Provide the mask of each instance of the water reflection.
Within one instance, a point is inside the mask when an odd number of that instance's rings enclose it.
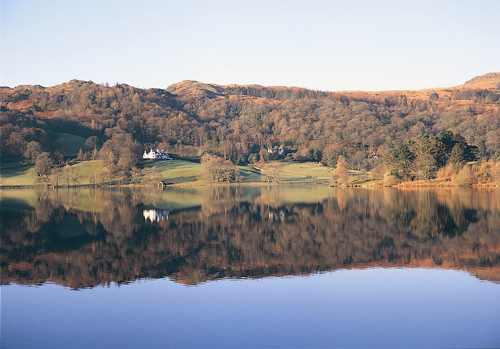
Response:
[[[349,268],[381,267],[437,267],[467,270],[481,279],[498,282],[500,278],[500,199],[497,191],[455,190],[400,191],[396,190],[337,190],[326,187],[219,187],[215,188],[152,190],[75,190],[31,192],[23,191],[2,191],[1,212],[1,267],[2,283],[35,284],[54,282],[76,289],[114,282],[120,284],[140,279],[168,277],[179,283],[195,284],[215,279],[294,275]]]
[[[163,210],[149,209],[147,210],[143,210],[143,215],[145,220],[148,220],[152,222],[155,221],[159,221],[164,219],[168,219],[169,215],[169,214],[173,212],[172,210]]]

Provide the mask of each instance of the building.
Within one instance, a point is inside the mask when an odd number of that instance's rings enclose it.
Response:
[[[268,153],[280,155],[278,156],[284,156],[285,154],[285,152],[282,146],[278,147],[268,148]]]
[[[170,158],[167,152],[164,153],[159,151],[158,149],[155,151],[151,149],[149,153],[148,153],[145,151],[143,155],[143,159],[161,159],[172,160],[172,158]]]

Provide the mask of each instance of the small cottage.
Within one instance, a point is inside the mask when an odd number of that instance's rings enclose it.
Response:
[[[285,150],[284,152],[283,146],[278,147],[280,148],[276,147],[272,147],[274,148],[269,147],[268,149],[268,153],[280,155],[278,156],[284,156],[285,154]]]
[[[158,148],[155,152],[152,148],[148,154],[146,151],[145,151],[143,155],[143,159],[159,159],[172,160],[167,152],[164,153],[158,150]]]

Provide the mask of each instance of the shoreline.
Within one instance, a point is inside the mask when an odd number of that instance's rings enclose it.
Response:
[[[300,185],[313,185],[332,186],[331,183],[315,182],[296,182],[278,183],[274,182],[270,183],[259,182],[243,183],[177,183],[165,184],[163,188],[174,187],[216,187],[239,186],[276,186],[291,185],[295,186]],[[52,185],[20,185],[0,186],[0,190],[5,189],[54,189],[87,188],[128,188],[159,187],[158,185],[150,184],[134,184],[100,185],[92,185],[82,184],[84,185],[68,186],[58,186],[56,187]]]
[[[371,189],[392,188],[397,189],[442,188],[500,188],[500,183],[471,183],[465,186],[449,183],[432,183],[420,182],[416,183],[408,182],[398,184],[390,186],[386,186],[379,184],[369,185],[365,184],[343,185],[339,186],[331,183],[323,182],[271,182],[267,183],[263,182],[237,183],[191,183],[175,183],[165,184],[162,189],[170,187],[210,187],[265,186],[303,186],[312,185],[326,186],[334,188],[350,189],[348,188]],[[44,185],[41,184],[37,185],[16,185],[0,186],[0,190],[27,189],[44,189],[97,188],[147,188],[159,187],[158,185],[150,184],[127,184],[105,185],[91,185],[85,184],[73,186],[62,186]]]

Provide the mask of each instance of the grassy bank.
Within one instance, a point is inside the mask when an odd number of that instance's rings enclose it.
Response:
[[[33,165],[29,165],[18,159],[0,159],[0,186],[28,186],[33,185],[37,182],[38,177]]]
[[[165,182],[176,185],[212,185],[217,183],[209,180],[204,177],[201,170],[201,164],[183,160],[163,160],[157,161],[145,160],[138,163],[138,168],[149,168],[156,167]],[[32,164],[28,164],[18,159],[0,159],[1,172],[0,183],[2,187],[17,187],[42,186],[48,183],[38,176]],[[285,163],[280,168],[279,183],[322,183],[327,184],[331,182],[330,169],[317,163]],[[79,162],[73,164],[78,171],[78,185],[90,185],[89,177],[93,174],[101,172],[104,167],[104,162],[100,160]],[[259,168],[247,165],[245,166],[237,166],[241,174],[240,184],[268,184],[267,180]],[[59,176],[59,186],[66,186],[67,184],[64,178]],[[111,178],[111,183],[126,183],[120,181],[120,177]],[[53,177],[49,177],[49,182],[53,185],[55,181]],[[58,169],[62,170],[63,166]]]
[[[1,187],[34,186],[42,186],[46,184],[42,177],[41,179],[35,170],[35,166],[31,164],[28,164],[18,159],[0,159],[0,183]],[[73,165],[78,169],[78,185],[90,185],[89,178],[92,173],[101,171],[104,166],[104,162],[100,160],[88,161],[77,163]],[[61,187],[67,184],[61,175],[58,182]],[[50,183],[55,183],[55,180],[49,176]],[[63,167],[59,167],[60,171]]]
[[[276,183],[272,179],[268,183],[268,179],[260,168],[248,165],[244,166],[237,166],[241,174],[240,184],[247,185],[278,184],[333,184],[331,177],[331,169],[318,163],[308,162],[304,163],[283,163],[279,168],[279,179]],[[200,163],[181,160],[161,160],[157,161],[145,160],[138,163],[138,168],[149,168],[156,167],[164,182],[178,186],[185,186],[226,185],[228,182],[216,182],[209,180],[203,176]],[[0,159],[0,187],[21,187],[44,186],[47,182],[38,176],[33,166],[17,159]],[[77,169],[78,177],[77,184],[81,186],[90,185],[89,177],[94,173],[101,173],[105,165],[102,160],[78,162],[72,165]],[[417,187],[456,187],[462,185],[453,181],[432,180],[395,183],[391,186],[400,188]],[[349,171],[351,176],[350,187],[384,187],[383,181],[377,180],[367,180],[367,175],[357,171]],[[483,187],[498,187],[498,183],[471,183],[466,186]],[[118,177],[109,179],[112,184],[127,185],[128,181]],[[68,186],[64,176],[60,175],[59,180],[59,186]],[[47,183],[54,185],[55,181],[52,176]],[[62,170],[63,166],[58,169]]]

